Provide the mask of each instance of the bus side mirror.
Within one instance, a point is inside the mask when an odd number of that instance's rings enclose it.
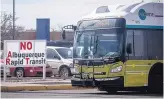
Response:
[[[76,31],[77,27],[78,26],[73,26],[73,30]]]
[[[126,52],[129,54],[133,53],[132,52],[132,47],[131,43],[128,43],[126,48]]]
[[[73,58],[77,56],[75,56],[76,54],[76,48],[73,47],[72,51],[73,57]]]
[[[62,31],[62,37],[64,41],[66,39],[65,30]]]

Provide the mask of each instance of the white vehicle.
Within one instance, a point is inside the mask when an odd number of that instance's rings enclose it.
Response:
[[[48,65],[50,65],[51,66],[53,71],[53,75],[58,75],[63,78],[67,78],[67,77],[71,76],[72,72],[71,73],[71,68],[73,67],[72,52],[73,51],[69,48],[63,47],[61,47],[47,46],[47,61]]]

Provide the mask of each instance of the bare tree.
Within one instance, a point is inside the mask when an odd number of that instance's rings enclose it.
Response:
[[[54,32],[55,30],[55,28],[50,28],[50,32]]]
[[[15,40],[16,39],[18,39],[20,34],[20,31],[21,33],[24,29],[24,27],[16,25],[15,28],[15,33],[13,36],[13,30],[12,21],[13,17],[12,14],[8,14],[5,12],[1,12],[1,38],[2,42],[4,40],[12,40],[14,35]],[[17,19],[19,18],[15,18],[15,22]]]
[[[61,33],[63,26],[62,24],[57,24],[58,28]]]
[[[64,41],[66,38],[65,30],[63,30],[63,25],[61,24],[57,24],[59,32],[61,33],[61,37]]]

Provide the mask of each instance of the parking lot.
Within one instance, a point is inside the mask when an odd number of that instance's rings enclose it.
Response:
[[[101,91],[97,91],[97,89],[84,89],[86,90],[82,89],[84,90],[57,90],[41,91],[26,91],[10,92],[2,92],[1,95],[2,98],[88,98],[86,99],[91,98],[98,98],[96,99],[101,98],[132,98],[130,99],[135,98],[152,98],[156,99],[158,98],[162,98],[162,95],[151,94],[136,92],[119,92],[111,94],[109,94],[106,92]]]

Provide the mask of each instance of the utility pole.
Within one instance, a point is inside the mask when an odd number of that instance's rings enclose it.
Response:
[[[12,30],[13,34],[13,41],[15,38],[15,0],[13,0],[13,32]]]

